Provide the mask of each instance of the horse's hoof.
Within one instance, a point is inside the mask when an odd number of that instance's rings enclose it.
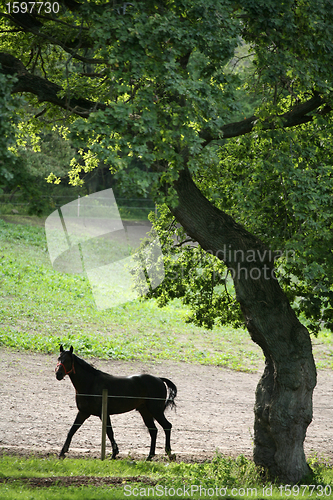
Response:
[[[170,454],[172,453],[168,454],[168,457],[170,461],[176,461],[176,454]]]
[[[117,445],[113,450],[112,457],[110,458],[115,459],[117,458],[115,457],[119,454],[119,450]]]
[[[59,457],[60,460],[63,460],[65,458],[65,454],[60,454]]]
[[[156,454],[152,455],[148,455],[147,459],[145,460],[147,461],[151,461],[155,455]]]

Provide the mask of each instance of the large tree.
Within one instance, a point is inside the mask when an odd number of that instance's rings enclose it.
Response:
[[[170,251],[188,240],[196,242],[193,248],[186,246],[177,262],[188,266],[200,255],[200,266],[209,261],[211,271],[208,282],[199,272],[173,282],[169,275],[158,293],[162,301],[173,296],[184,296],[196,303],[195,320],[211,323],[216,319],[236,321],[240,313],[253,340],[262,348],[265,358],[265,369],[256,392],[254,435],[254,461],[282,480],[297,482],[309,472],[303,447],[307,428],[312,419],[312,395],[316,382],[316,372],[308,329],[300,323],[291,304],[311,318],[315,328],[320,323],[332,326],[332,188],[331,103],[333,52],[332,4],[323,0],[288,0],[281,2],[270,0],[150,0],[119,3],[100,0],[60,0],[38,5],[30,12],[24,12],[23,4],[9,3],[1,15],[1,73],[13,78],[12,94],[25,93],[40,109],[35,118],[42,124],[59,124],[82,154],[82,161],[72,164],[71,183],[80,182],[80,169],[90,170],[102,161],[121,176],[133,178],[160,203],[169,207],[165,220],[173,225],[170,214],[178,222],[174,229],[182,232],[179,245],[169,242]],[[222,290],[220,273],[216,271],[223,263],[234,282],[235,300]],[[237,68],[247,60],[245,81]],[[257,103],[250,116],[242,116],[252,103]],[[292,250],[293,259],[286,257],[286,250]],[[140,158],[140,170],[132,158]],[[190,293],[202,286],[202,293]]]

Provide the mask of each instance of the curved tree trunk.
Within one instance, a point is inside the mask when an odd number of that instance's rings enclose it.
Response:
[[[233,277],[237,299],[240,304],[248,330],[252,338],[263,350],[266,362],[265,369],[257,388],[256,393],[254,435],[254,457],[255,463],[268,469],[271,475],[289,483],[296,483],[310,471],[306,461],[303,446],[307,428],[312,419],[312,396],[316,381],[316,372],[309,334],[306,328],[299,322],[279,284],[274,274],[274,257],[261,241],[238,224],[228,215],[214,207],[201,193],[193,182],[187,170],[183,170],[175,184],[178,197],[178,207],[170,209],[188,234],[192,237],[205,249],[225,262]]]

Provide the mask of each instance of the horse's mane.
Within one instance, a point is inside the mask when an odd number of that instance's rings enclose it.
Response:
[[[94,374],[99,371],[99,370],[92,365],[81,358],[80,358],[74,354],[73,353],[73,357],[78,365],[79,365],[84,369],[90,373],[94,373]]]

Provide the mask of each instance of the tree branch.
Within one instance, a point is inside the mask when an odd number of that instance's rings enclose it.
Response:
[[[105,110],[107,106],[103,103],[94,102],[83,98],[75,98],[59,97],[59,93],[64,90],[62,87],[44,78],[32,74],[28,71],[20,60],[9,54],[5,53],[0,53],[0,63],[2,67],[0,72],[6,75],[16,76],[17,80],[12,89],[12,93],[28,92],[34,94],[40,102],[49,102],[69,111],[84,118],[88,118],[91,112],[101,109]]]
[[[318,93],[307,101],[296,106],[290,111],[278,116],[279,119],[282,123],[282,127],[291,127],[312,121],[314,116],[307,114],[316,110],[326,102],[324,100]],[[223,138],[225,139],[244,135],[251,132],[258,118],[257,116],[252,116],[241,121],[227,124],[222,127],[221,130],[220,136],[213,136],[209,130],[203,130],[198,134],[204,141],[203,146],[207,145],[211,142]],[[264,121],[264,129],[272,129],[276,128],[276,125],[272,119],[269,119]],[[323,115],[332,111],[331,106],[326,105],[322,111],[317,113]]]

